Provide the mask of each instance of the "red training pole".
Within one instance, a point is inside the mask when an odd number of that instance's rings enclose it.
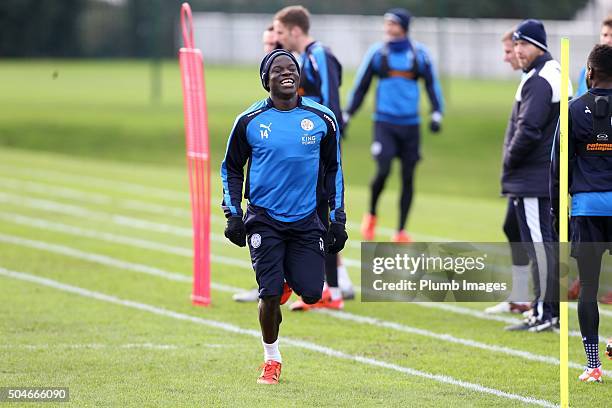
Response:
[[[208,126],[203,69],[203,59],[201,51],[194,47],[192,15],[189,4],[185,2],[181,7],[181,23],[184,47],[179,50],[179,58],[182,82],[186,139],[186,151],[190,188],[194,244],[193,271],[193,289],[191,297],[193,305],[210,305],[210,166]]]

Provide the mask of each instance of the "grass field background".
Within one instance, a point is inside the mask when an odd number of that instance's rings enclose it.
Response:
[[[481,313],[486,304],[380,304],[347,302],[345,313],[284,313],[281,345],[284,361],[282,386],[273,388],[255,385],[261,355],[255,304],[237,304],[231,300],[231,292],[255,285],[246,250],[232,246],[222,237],[223,225],[217,171],[234,117],[265,93],[259,86],[256,67],[210,67],[206,70],[213,171],[213,307],[196,309],[189,302],[191,268],[188,187],[185,165],[182,103],[177,63],[163,64],[163,98],[158,104],[149,103],[149,65],[140,62],[6,61],[0,62],[0,287],[0,386],[69,386],[73,406],[262,406],[266,405],[409,406],[550,406],[558,403],[558,336],[552,333],[528,334],[502,331],[517,318],[509,315],[492,318]],[[516,83],[454,79],[446,82],[447,113],[442,134],[432,135],[423,127],[423,159],[417,171],[417,191],[408,229],[419,240],[500,241],[505,202],[499,195],[501,143]],[[357,227],[368,200],[368,182],[375,168],[369,154],[371,98],[352,122],[343,148],[350,240],[344,253],[352,280],[359,284],[359,237]],[[584,357],[579,336],[570,337],[571,406],[605,405],[612,397],[612,387],[576,383]],[[388,239],[397,218],[397,167],[380,204],[380,240]],[[603,307],[600,334],[612,334],[612,308]],[[341,95],[346,96],[352,81],[352,73],[347,73]],[[571,309],[571,330],[578,330],[575,310]]]

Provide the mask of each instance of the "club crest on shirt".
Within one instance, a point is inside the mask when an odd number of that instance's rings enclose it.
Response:
[[[311,130],[314,128],[314,123],[309,119],[303,119],[300,124],[302,129],[306,131],[310,131]]]
[[[252,248],[256,249],[260,247],[261,243],[261,236],[257,233],[256,233],[251,236],[250,241]]]

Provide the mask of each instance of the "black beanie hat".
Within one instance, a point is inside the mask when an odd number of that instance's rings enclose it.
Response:
[[[541,21],[533,19],[529,19],[523,21],[516,29],[516,30],[513,34],[513,41],[522,40],[529,42],[544,51],[548,51],[547,49],[546,32],[543,24]]]
[[[394,8],[389,10],[385,13],[383,17],[392,21],[398,24],[407,32],[409,27],[410,21],[412,16],[408,11],[402,8]]]
[[[284,55],[289,57],[295,64],[297,68],[299,75],[300,71],[300,67],[298,62],[296,58],[289,51],[282,49],[275,49],[266,55],[262,60],[260,66],[260,77],[262,85],[265,90],[269,92],[270,88],[268,84],[269,76],[269,71],[271,67],[273,60],[278,57]]]

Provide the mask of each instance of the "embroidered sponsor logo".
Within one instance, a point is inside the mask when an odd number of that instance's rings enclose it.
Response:
[[[608,152],[612,152],[612,143],[590,143],[586,145],[586,150],[589,151]]]
[[[316,135],[312,135],[304,134],[301,139],[302,144],[305,145],[311,145],[316,143],[317,142],[317,138]]]

